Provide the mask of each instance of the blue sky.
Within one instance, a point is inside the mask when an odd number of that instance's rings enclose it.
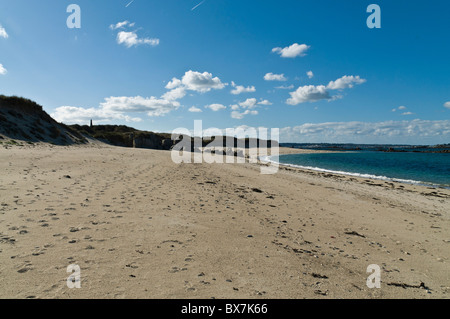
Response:
[[[24,96],[40,103],[48,113],[64,123],[88,123],[91,117],[98,124],[123,124],[145,130],[170,132],[177,127],[193,128],[194,120],[202,119],[204,128],[253,127],[281,128],[281,142],[340,142],[433,144],[450,142],[450,2],[443,0],[426,1],[374,0],[322,1],[284,1],[168,0],[162,1],[132,0],[51,0],[35,1],[0,1],[0,94]],[[368,29],[366,7],[373,2],[381,7],[381,29]],[[66,22],[70,14],[65,10],[72,2],[81,8],[81,29],[68,29]]]

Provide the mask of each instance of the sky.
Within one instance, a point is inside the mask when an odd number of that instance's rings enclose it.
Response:
[[[450,143],[450,2],[446,0],[421,1],[388,0],[307,1],[225,0],[95,0],[18,0],[12,1],[0,0],[0,94],[21,96],[34,100],[58,121],[68,124],[88,124],[91,118],[95,124],[121,124],[156,132],[170,132],[178,128],[194,129],[194,120],[203,120],[203,128],[280,128],[280,142],[319,143],[361,143],[428,144]],[[369,20],[380,23],[381,28],[369,28],[367,21],[374,11],[367,12],[369,4],[378,4],[381,19]],[[75,10],[68,8],[73,3],[80,9],[79,20]]]

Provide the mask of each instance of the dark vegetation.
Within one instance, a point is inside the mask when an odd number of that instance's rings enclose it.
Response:
[[[90,137],[112,145],[126,147],[148,148],[155,149],[168,149],[172,146],[171,139],[171,134],[142,131],[123,125],[96,125],[92,126],[84,125],[70,125],[69,128],[84,136]]]
[[[0,134],[11,139],[18,140],[22,140],[28,142],[46,142],[58,145],[65,145],[85,143],[88,141],[82,135],[63,124],[57,122],[43,110],[42,106],[31,100],[24,98],[15,96],[9,97],[0,94]]]

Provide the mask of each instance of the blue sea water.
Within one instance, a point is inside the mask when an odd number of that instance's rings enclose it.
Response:
[[[280,155],[279,162],[283,164],[289,164],[295,166],[317,170],[342,173],[350,175],[412,183],[417,184],[423,184],[439,186],[450,187],[450,154],[440,153],[426,153],[402,152],[398,153],[367,151],[349,151],[345,152],[302,154],[298,154]]]

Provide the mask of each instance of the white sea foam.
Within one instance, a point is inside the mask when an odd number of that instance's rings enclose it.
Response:
[[[427,186],[443,187],[442,185],[438,185],[421,181],[412,180],[395,178],[390,178],[390,177],[374,175],[370,174],[358,173],[342,171],[331,170],[318,167],[304,166],[292,164],[282,163],[272,160],[270,156],[263,156],[258,159],[262,162],[271,163],[277,163],[282,166],[312,170],[322,172],[338,174],[350,176],[380,180],[386,181],[406,183],[409,184]],[[444,188],[449,188],[447,187],[444,186]]]

